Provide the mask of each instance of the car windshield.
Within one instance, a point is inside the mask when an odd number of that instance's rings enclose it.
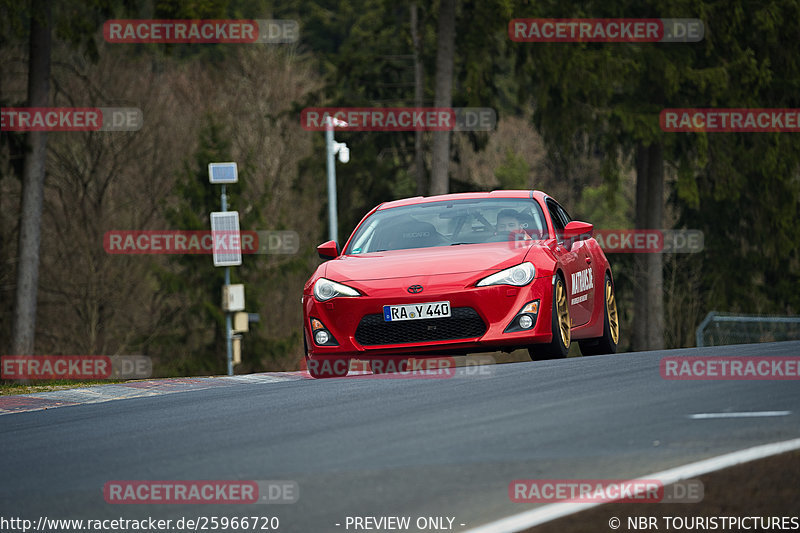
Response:
[[[379,210],[374,213],[358,228],[345,253],[353,255],[375,252],[419,248],[547,238],[547,228],[544,216],[538,203],[529,199],[478,199],[474,200],[455,200],[426,203]]]

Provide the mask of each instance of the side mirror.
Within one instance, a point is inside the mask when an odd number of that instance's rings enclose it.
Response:
[[[591,238],[593,234],[593,225],[589,223],[578,221],[572,221],[567,224],[563,232],[563,236],[564,240],[573,241],[581,240]]]
[[[319,257],[324,260],[334,259],[340,255],[340,251],[337,242],[332,240],[324,243],[318,246],[317,249]]]

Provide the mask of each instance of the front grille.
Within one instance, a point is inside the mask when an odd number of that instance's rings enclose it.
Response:
[[[474,309],[467,307],[451,308],[451,317],[389,322],[385,322],[382,314],[373,314],[364,316],[361,320],[355,334],[355,338],[358,343],[365,346],[378,345],[399,344],[481,337],[486,332],[486,325]]]

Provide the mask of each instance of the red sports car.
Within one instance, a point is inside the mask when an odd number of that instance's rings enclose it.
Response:
[[[601,248],[592,236],[593,225],[573,220],[555,200],[540,191],[496,191],[489,193],[468,193],[412,198],[384,203],[371,210],[361,221],[341,251],[334,240],[318,246],[318,254],[325,260],[305,285],[303,294],[305,355],[308,371],[315,378],[346,376],[351,358],[369,361],[374,374],[391,367],[386,361],[402,361],[413,358],[527,348],[533,360],[565,357],[573,340],[578,340],[583,355],[614,353],[620,334],[611,268]]]

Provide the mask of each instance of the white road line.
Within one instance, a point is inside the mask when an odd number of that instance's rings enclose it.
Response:
[[[800,438],[758,446],[726,454],[640,477],[632,481],[659,480],[665,486],[681,480],[694,478],[701,475],[744,463],[800,449]],[[577,503],[566,502],[547,505],[495,521],[469,530],[464,533],[504,533],[520,531],[529,528],[566,516],[601,505],[607,502],[589,503]]]
[[[791,411],[760,411],[758,412],[731,412],[709,413],[701,413],[688,415],[688,418],[693,419],[712,419],[735,418],[769,417],[787,416],[791,414]]]

